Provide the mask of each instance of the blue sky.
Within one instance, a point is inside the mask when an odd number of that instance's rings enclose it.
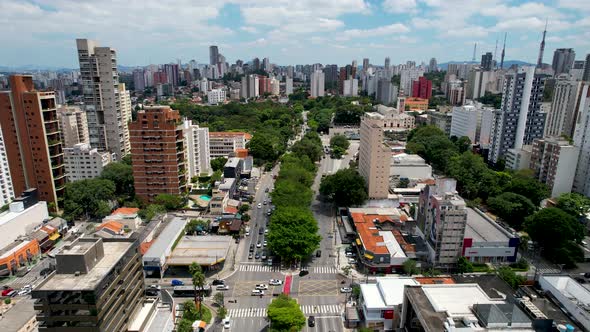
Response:
[[[470,60],[474,45],[477,41],[477,59],[486,51],[493,52],[498,38],[498,57],[504,33],[508,32],[506,59],[535,62],[544,24],[548,19],[548,33],[544,61],[550,63],[554,48],[574,47],[578,59],[583,59],[590,50],[590,0],[339,0],[106,0],[0,0],[0,22],[3,32],[0,36],[0,66],[42,65],[74,68],[78,66],[74,38],[97,39],[101,45],[115,47],[120,65],[142,65],[192,60],[208,62],[208,45],[216,44],[229,62],[267,57],[275,64],[335,63],[341,65],[368,57],[372,63],[382,64],[387,55],[394,64],[412,60],[419,62],[435,57],[440,62]]]

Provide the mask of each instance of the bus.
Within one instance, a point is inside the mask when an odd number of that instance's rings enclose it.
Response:
[[[173,289],[173,296],[178,297],[194,297],[195,288],[191,285],[188,285],[184,286],[175,286]],[[212,291],[210,286],[209,285],[205,285],[200,293],[204,296],[210,296]],[[198,292],[199,288],[197,288]],[[198,295],[199,291],[197,294]]]

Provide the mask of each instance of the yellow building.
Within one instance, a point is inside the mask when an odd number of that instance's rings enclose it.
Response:
[[[405,100],[405,108],[414,111],[412,110],[426,111],[428,108],[428,99],[421,98],[415,97],[406,97]]]

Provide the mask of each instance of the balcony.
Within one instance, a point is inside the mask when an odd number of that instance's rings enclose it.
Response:
[[[45,125],[45,130],[47,135],[53,134],[55,133],[59,133],[59,127],[57,123],[58,122],[46,122]]]

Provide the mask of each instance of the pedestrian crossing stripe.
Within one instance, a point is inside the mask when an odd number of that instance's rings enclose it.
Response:
[[[300,305],[301,309],[305,315],[320,315],[324,314],[329,315],[341,315],[341,309],[340,305]],[[237,308],[235,309],[230,309],[228,312],[228,317],[233,318],[263,317],[267,317],[267,308]]]
[[[228,312],[228,316],[231,318],[257,317],[266,317],[267,313],[266,314],[267,309],[265,308],[239,308],[237,309],[230,309]]]
[[[338,273],[338,270],[334,267],[325,266],[321,267],[312,267],[310,270],[310,272],[314,273],[327,274],[334,274]]]
[[[341,313],[341,310],[339,305],[300,305],[301,309],[305,315],[322,314],[332,314],[337,315]]]
[[[272,272],[280,270],[274,266],[260,265],[239,265],[239,271],[252,272]],[[339,270],[334,267],[321,266],[323,267],[312,267],[308,269],[311,273],[322,274],[337,274]]]

